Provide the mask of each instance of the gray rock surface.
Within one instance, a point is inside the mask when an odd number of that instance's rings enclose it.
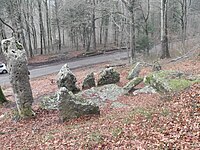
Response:
[[[122,108],[127,107],[129,106],[119,102],[114,102],[111,104],[111,108]]]
[[[100,77],[97,82],[98,87],[99,86],[108,84],[112,84],[116,83],[120,81],[120,74],[111,67],[109,68],[107,68],[101,72],[99,76],[100,76]]]
[[[88,74],[84,80],[82,85],[82,89],[88,89],[96,86],[95,81],[94,73],[93,72],[89,74]]]
[[[127,93],[123,88],[118,86],[114,84],[108,84],[110,85],[106,85],[98,87],[94,87],[90,89],[83,91],[82,91],[75,95],[77,95],[77,96],[85,99],[86,100],[96,104],[98,106],[104,106],[107,102],[111,101],[115,101],[119,98],[118,97]]]
[[[63,65],[59,72],[57,76],[57,82],[58,88],[62,87],[66,87],[68,90],[74,92],[72,93],[76,93],[80,91],[80,90],[76,85],[77,80],[76,79],[75,75],[72,73],[67,64]]]
[[[43,109],[50,110],[57,110],[58,108],[58,103],[57,94],[53,94],[55,95],[46,96],[41,99],[41,106]]]
[[[10,82],[12,86],[14,95],[15,95],[15,99],[20,117],[25,118],[32,117],[34,114],[31,107],[33,102],[33,99],[32,92],[29,80],[29,75],[27,64],[27,59],[26,52],[22,45],[15,40],[14,36],[13,38],[2,40],[2,47],[3,53],[5,57],[7,62],[7,66],[9,74]]]
[[[123,87],[126,91],[127,89],[127,92],[130,92],[132,89],[143,81],[143,78],[141,77],[137,77],[133,79],[129,82]]]
[[[133,94],[136,95],[142,93],[149,94],[153,93],[152,94],[158,93],[155,91],[157,90],[150,86],[145,86],[144,88],[134,91]]]
[[[87,115],[100,115],[100,111],[98,106],[96,106],[93,104],[88,102],[81,99],[76,98],[70,94],[68,90],[64,87],[61,87],[57,94],[58,104],[59,114],[59,118],[60,116],[61,121],[67,121],[71,119],[76,118]]]

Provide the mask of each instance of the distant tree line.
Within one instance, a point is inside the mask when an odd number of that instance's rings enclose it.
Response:
[[[18,39],[24,46],[29,57],[33,57],[35,55],[40,55],[63,52],[67,52],[69,49],[76,50],[96,51],[100,49],[115,47],[119,48],[126,47],[130,50],[132,61],[135,57],[135,52],[141,52],[148,56],[152,47],[152,46],[161,43],[162,51],[160,55],[161,58],[165,58],[170,57],[169,48],[169,41],[180,40],[185,48],[185,42],[188,38],[199,35],[200,27],[199,11],[200,11],[200,0],[114,0],[0,0],[0,29],[0,40],[4,39],[11,36],[11,30],[3,23],[6,23],[16,30]]]

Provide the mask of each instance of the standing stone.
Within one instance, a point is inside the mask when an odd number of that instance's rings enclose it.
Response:
[[[61,87],[57,94],[58,107],[59,111],[59,115],[60,119],[62,122],[67,121],[71,119],[76,118],[87,115],[100,115],[100,111],[98,106],[91,104],[88,102],[81,99],[79,99],[76,97],[71,93],[64,87]]]
[[[67,64],[66,64],[63,66],[62,67],[57,76],[57,82],[58,88],[63,87],[65,87],[70,91],[74,93],[76,93],[80,91],[80,90],[76,85],[77,80],[76,79],[75,75],[72,73]]]
[[[82,89],[90,89],[91,87],[95,87],[95,79],[93,71],[92,73],[88,74],[84,80],[83,82]]]
[[[130,80],[134,79],[136,76],[137,78],[142,68],[142,64],[139,62],[137,63],[136,64],[131,71],[130,71],[128,76],[127,79]]]
[[[15,97],[15,102],[16,100],[17,107],[19,114],[19,116],[23,118],[27,118],[33,116],[34,114],[31,107],[33,102],[33,98],[30,84],[29,80],[27,63],[27,59],[26,52],[22,45],[16,41],[14,37],[13,38],[2,40],[2,46],[3,54],[4,54],[7,61],[7,66],[9,74],[10,82],[12,86]]]
[[[109,84],[113,84],[119,82],[120,80],[120,74],[112,68],[107,68],[101,72],[99,76],[100,76],[100,77],[97,83],[98,86]]]

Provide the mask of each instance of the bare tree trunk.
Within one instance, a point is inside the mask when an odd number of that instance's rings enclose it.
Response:
[[[161,57],[159,58],[163,59],[166,58],[170,58],[169,50],[168,45],[168,36],[167,21],[167,2],[169,1],[165,0],[161,0],[161,48],[162,46]]]
[[[30,9],[29,4],[29,0],[27,0],[25,8],[26,8],[26,13],[24,9],[23,10],[24,17],[26,25],[28,40],[28,45],[29,49],[30,57],[33,57],[33,51],[32,47],[31,34],[29,22],[30,20],[30,11],[29,7]]]
[[[53,26],[49,25],[49,30],[50,42],[52,51],[54,51],[53,41],[52,34],[52,27]],[[51,24],[51,17],[49,12],[49,19],[48,17],[49,21],[49,24]],[[50,0],[49,0],[48,4],[49,2],[49,11],[50,9],[51,4]]]
[[[44,53],[43,49],[43,45],[44,45],[44,49],[46,53],[46,49],[45,36],[43,23],[42,12],[41,5],[41,1],[39,0],[37,0],[38,4],[39,18],[40,32],[40,43],[41,49],[40,54],[43,55]]]
[[[46,12],[46,21],[47,35],[47,43],[48,53],[50,53],[50,28],[49,15],[48,2],[48,0],[46,0],[44,1]]]
[[[100,31],[98,32],[100,32],[99,36],[99,40],[100,46],[102,44],[102,40],[103,28],[103,19],[102,17],[100,27]]]
[[[137,0],[133,0],[129,1],[129,4],[127,1],[123,0],[122,1],[125,5],[131,16],[130,21],[130,43],[131,59],[131,63],[133,63],[135,58],[135,53],[136,53],[135,49],[136,45],[135,40],[136,39],[135,36],[136,38],[135,33],[135,18],[136,8],[136,4]]]
[[[63,27],[63,37],[62,35],[63,39],[63,43],[62,41],[64,47],[65,45],[65,29]]]
[[[182,41],[184,52],[185,53],[186,46],[185,48],[186,45],[185,44],[187,28],[187,0],[183,0],[179,1],[179,2],[181,6],[181,12],[182,10],[180,20],[181,20],[181,24],[182,34],[181,32],[182,36],[181,34],[182,38]]]
[[[92,34],[91,36],[92,31],[88,28],[87,29],[87,49],[86,50],[87,52],[90,51],[91,39]]]
[[[6,99],[1,88],[1,85],[0,87],[0,105],[8,101]]]
[[[107,46],[108,38],[108,30],[109,20],[109,16],[105,16],[104,20],[105,22],[104,26],[105,26],[104,40],[104,48],[108,47]]]
[[[131,58],[131,63],[133,63],[135,58],[135,23],[134,10],[131,14],[130,30],[130,44]]]
[[[94,6],[92,14],[92,27],[93,35],[92,33],[93,37],[92,40],[93,38],[93,50],[96,51],[96,23],[95,16],[96,18],[95,11],[95,0],[93,0],[93,6]]]
[[[6,34],[5,29],[1,21],[0,23],[0,35],[2,39],[6,39]]]
[[[33,48],[37,54],[37,46],[38,48],[37,41],[37,35],[35,26],[34,22],[33,13],[33,4],[31,0],[30,3],[30,15],[31,25],[33,40]]]
[[[59,37],[58,42],[58,49],[61,50],[61,34],[59,21],[58,14],[58,5],[57,0],[55,0],[55,9],[56,21],[58,32],[58,39]]]

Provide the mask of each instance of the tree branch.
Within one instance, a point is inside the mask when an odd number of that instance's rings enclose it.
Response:
[[[0,21],[6,26],[10,28],[13,32],[14,34],[15,32],[15,31],[10,25],[5,22],[4,22],[2,18],[0,18]]]

